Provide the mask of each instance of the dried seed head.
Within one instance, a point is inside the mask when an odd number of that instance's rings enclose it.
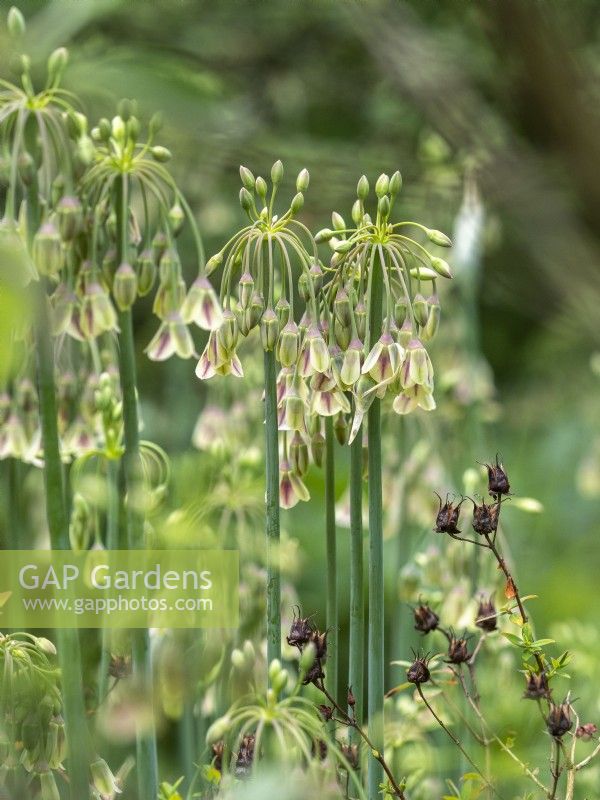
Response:
[[[506,495],[510,493],[510,486],[508,478],[503,466],[499,461],[497,454],[495,464],[484,464],[488,473],[488,490],[490,495],[498,497],[502,495]]]
[[[353,688],[349,687],[347,693],[347,703],[350,708],[354,708],[356,704],[356,699],[354,695],[353,694],[352,689]]]
[[[447,495],[446,500],[443,504],[440,495],[436,492],[439,502],[439,507],[436,519],[436,526],[434,530],[437,532],[447,533],[452,535],[459,534],[461,531],[457,528],[460,512],[460,508],[462,504],[463,500],[455,506],[449,500]]]
[[[243,737],[238,752],[235,769],[235,776],[238,778],[246,778],[250,773],[254,759],[255,737],[253,734],[248,734]]]
[[[488,505],[483,501],[480,506],[473,501],[473,515],[472,526],[476,533],[483,535],[489,535],[495,532],[497,528],[500,505],[498,503]]]
[[[355,744],[341,744],[341,750],[343,754],[347,760],[350,766],[353,770],[357,770],[359,766],[359,759],[358,746]]]
[[[558,705],[553,703],[550,706],[550,710],[546,720],[548,731],[554,738],[559,739],[572,728],[573,723],[571,719],[571,710],[569,702],[566,701]]]
[[[295,612],[294,615],[289,634],[286,638],[289,645],[301,649],[310,641],[313,629],[309,618],[304,618]]]
[[[549,686],[547,676],[545,672],[539,673],[528,673],[526,677],[526,687],[523,696],[526,699],[537,699],[549,696]]]
[[[128,655],[111,655],[108,670],[108,675],[119,680],[129,677],[132,672],[132,668],[131,657]]]
[[[497,628],[497,623],[496,610],[493,602],[491,596],[490,596],[487,601],[482,598],[479,603],[475,624],[482,630],[488,632],[494,632]]]
[[[466,663],[470,657],[468,650],[468,644],[466,638],[462,637],[455,637],[453,634],[450,639],[447,656],[448,656],[448,663],[459,664]]]
[[[414,608],[413,611],[416,630],[424,634],[437,629],[439,622],[439,616],[427,605],[420,604],[420,605]]]
[[[318,707],[320,712],[322,716],[325,721],[330,721],[333,716],[333,707],[321,703]]]
[[[222,772],[222,765],[224,750],[225,745],[223,740],[219,740],[211,745],[212,759],[212,763],[214,767],[218,772]]]
[[[407,681],[416,685],[428,682],[430,679],[430,671],[428,666],[430,658],[427,655],[425,656],[417,656],[407,671]]]

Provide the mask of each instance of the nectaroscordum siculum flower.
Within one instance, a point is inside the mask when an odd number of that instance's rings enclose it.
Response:
[[[241,228],[207,264],[207,275],[218,268],[222,269],[220,300],[222,312],[197,365],[196,374],[201,380],[220,375],[243,376],[243,366],[237,354],[239,343],[256,329],[264,354],[266,465],[267,599],[268,661],[279,658],[281,645],[280,578],[277,548],[279,544],[279,506],[288,508],[310,497],[302,479],[307,453],[300,438],[307,435],[310,406],[310,382],[314,376],[326,371],[329,365],[329,355],[322,331],[317,296],[321,272],[314,238],[297,216],[303,205],[305,192],[309,184],[308,170],[302,170],[296,178],[296,193],[287,209],[281,215],[275,212],[275,200],[283,178],[283,164],[276,160],[270,172],[270,187],[262,176],[255,177],[247,167],[240,167],[241,182],[240,203],[248,218],[248,224]],[[321,385],[317,403],[325,406],[330,400],[328,385]],[[295,294],[296,280],[305,307],[297,314]],[[280,462],[279,429],[282,433],[282,456]],[[206,316],[205,303],[195,307]],[[207,307],[209,317],[216,318],[211,308]],[[206,291],[204,286],[196,286],[198,292]]]
[[[417,409],[433,410],[433,368],[424,344],[434,336],[439,325],[440,307],[436,287],[437,279],[452,277],[447,262],[405,232],[413,228],[436,247],[447,247],[452,243],[443,233],[409,221],[391,222],[391,214],[402,185],[400,172],[391,175],[382,174],[375,184],[376,212],[373,218],[365,208],[370,186],[366,176],[360,177],[350,225],[336,211],[332,216],[332,227],[321,230],[315,237],[317,242],[328,242],[333,252],[327,271],[329,277],[322,294],[329,330],[329,345],[334,361],[333,375],[340,389],[351,394],[353,402],[350,444],[361,434],[363,418],[368,414],[370,563],[369,568],[369,738],[383,750],[383,563],[380,404],[387,395],[393,397],[393,409],[401,415]],[[377,797],[382,776],[380,763],[371,758],[369,766],[369,798]],[[424,284],[432,286],[425,297]]]

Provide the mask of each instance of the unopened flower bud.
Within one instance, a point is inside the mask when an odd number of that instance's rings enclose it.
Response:
[[[531,672],[526,675],[526,687],[523,696],[526,699],[533,699],[537,700],[544,697],[547,697],[549,693],[549,686],[547,676],[545,672],[535,673]]]
[[[134,303],[137,293],[137,288],[138,282],[136,273],[132,266],[125,262],[120,264],[115,273],[112,290],[115,301],[119,309],[123,311],[130,309]]]
[[[367,177],[364,175],[362,175],[358,182],[357,187],[357,195],[358,199],[364,201],[368,195],[369,191],[369,183]]]
[[[452,273],[450,267],[446,261],[438,257],[433,256],[430,260],[431,265],[437,274],[445,278],[452,278]]]
[[[343,218],[339,213],[334,211],[332,214],[332,224],[335,231],[340,232],[346,230],[346,224]]]
[[[375,188],[375,192],[377,196],[380,200],[385,196],[386,196],[389,190],[389,178],[387,174],[383,173],[379,177],[376,182]]]
[[[298,327],[294,321],[290,320],[283,328],[279,336],[277,351],[277,358],[283,367],[290,367],[294,366],[298,358],[300,338]]]
[[[382,219],[387,219],[390,211],[390,203],[388,195],[383,195],[378,202],[378,212]]]
[[[394,307],[394,320],[397,327],[401,328],[405,321],[407,317],[408,305],[408,301],[405,295],[401,295],[396,301]]]
[[[317,431],[312,435],[310,444],[312,457],[315,463],[318,467],[322,467],[325,449],[325,438],[321,432]]]
[[[441,231],[433,229],[427,229],[427,236],[430,241],[435,244],[442,247],[451,247],[452,243],[449,237]]]
[[[65,195],[59,202],[57,206],[58,224],[60,234],[63,240],[67,241],[71,241],[77,236],[81,229],[83,216],[81,204],[77,196]]]
[[[182,229],[185,218],[184,211],[179,203],[175,203],[170,209],[168,213],[168,218],[173,235],[177,236]]]
[[[424,340],[431,341],[435,336],[438,330],[441,314],[441,308],[438,296],[435,294],[427,298],[428,315],[426,324],[423,332],[422,333]]]
[[[327,242],[335,235],[334,231],[328,228],[322,228],[315,236],[315,241],[317,244]]]
[[[226,715],[216,719],[209,728],[206,734],[206,743],[210,745],[211,744],[222,739],[228,731],[231,725],[231,719]]]
[[[153,287],[156,279],[157,269],[153,254],[151,249],[147,248],[139,256],[137,261],[138,281],[138,294],[143,297],[147,295]]]
[[[304,302],[308,302],[311,296],[310,287],[310,278],[307,272],[302,272],[298,279],[298,291],[300,296]]]
[[[251,209],[253,204],[252,196],[248,190],[243,186],[240,191],[239,196],[240,204],[244,211],[248,213]]]
[[[304,196],[300,191],[293,197],[290,208],[292,214],[297,214],[302,208],[304,204]]]
[[[259,175],[256,179],[255,185],[256,191],[258,195],[264,203],[265,202],[268,188],[265,179],[260,176]]]
[[[101,118],[98,124],[98,128],[100,139],[105,142],[109,140],[112,134],[112,129],[110,121],[106,118]]]
[[[347,443],[349,430],[348,422],[344,413],[340,411],[335,418],[334,423],[334,432],[337,440],[340,445],[343,446]]]
[[[296,182],[296,188],[298,192],[304,192],[308,189],[309,183],[310,178],[308,170],[305,168],[300,171],[297,177]]]
[[[246,670],[246,663],[244,655],[242,651],[237,648],[234,648],[231,654],[231,662],[234,668],[240,671]]]
[[[19,38],[25,33],[26,25],[22,12],[16,7],[12,6],[8,12],[7,21],[7,25],[9,33],[13,38]]]
[[[390,179],[389,186],[389,192],[392,197],[396,196],[400,191],[402,187],[402,179],[401,174],[397,169],[393,174]]]
[[[355,307],[354,311],[355,325],[356,323],[357,334],[360,340],[364,341],[366,330],[366,323],[367,313],[365,304],[360,300]]]
[[[275,309],[277,316],[280,329],[284,327],[290,319],[291,309],[290,304],[286,297],[281,296],[275,305]]]
[[[247,309],[250,305],[254,288],[254,280],[250,272],[246,271],[241,276],[238,285],[238,296],[241,309]]]
[[[279,330],[279,326],[277,316],[275,312],[272,308],[267,308],[264,312],[260,323],[261,325],[261,341],[264,350],[269,351],[273,350],[276,346]]]
[[[159,263],[166,252],[168,245],[168,240],[164,231],[160,230],[154,236],[152,242],[152,249],[156,263]]]
[[[309,269],[309,274],[312,281],[315,292],[319,292],[322,287],[323,283],[323,270],[321,264],[317,261],[313,261]]]
[[[274,186],[278,185],[282,181],[284,171],[283,166],[281,160],[277,160],[273,165],[271,169],[271,180]]]
[[[40,228],[35,235],[33,242],[33,258],[36,266],[40,274],[52,276],[57,274],[61,270],[63,257],[61,238],[57,228],[52,222],[46,222]]]
[[[234,312],[230,309],[224,309],[222,313],[222,320],[221,325],[218,329],[217,334],[217,339],[219,344],[227,354],[231,353],[235,350],[239,337],[236,318]]]
[[[58,83],[68,63],[68,50],[64,47],[59,47],[52,52],[48,59],[48,74],[51,83]]]
[[[427,302],[422,294],[419,293],[415,295],[413,302],[413,311],[416,322],[422,327],[426,327],[428,316],[428,309]]]
[[[364,208],[361,200],[357,199],[353,204],[351,212],[351,216],[353,221],[355,225],[359,225],[363,217],[364,213]]]
[[[308,447],[304,438],[300,432],[296,429],[290,443],[289,450],[290,463],[295,471],[302,477],[307,473],[309,465],[309,458]]]
[[[249,169],[242,165],[241,165],[239,169],[240,175],[241,180],[244,187],[250,192],[254,191],[255,185],[255,181],[254,177],[252,173]]]
[[[171,159],[172,155],[170,151],[165,146],[156,145],[151,148],[150,151],[153,158],[160,163],[166,163]]]

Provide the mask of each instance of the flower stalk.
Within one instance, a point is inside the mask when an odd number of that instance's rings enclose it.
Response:
[[[277,407],[277,368],[274,350],[264,350],[265,425],[266,479],[266,519],[267,573],[267,659],[269,663],[274,659],[281,659],[281,607],[280,546],[279,477],[279,457]]]
[[[337,555],[335,505],[335,463],[334,440],[333,417],[327,416],[325,422],[325,481],[326,523],[326,564],[327,568],[326,587],[326,624],[330,647],[329,662],[327,672],[327,689],[336,698],[338,691],[338,608],[337,585]]]
[[[362,724],[364,679],[364,617],[363,552],[362,499],[362,436],[360,430],[350,446],[350,598],[349,661],[349,683],[356,700],[355,711],[358,724]]]

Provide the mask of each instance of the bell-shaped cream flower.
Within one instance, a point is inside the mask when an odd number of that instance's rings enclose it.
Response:
[[[184,321],[188,324],[192,322],[201,328],[210,331],[217,330],[221,325],[223,317],[219,300],[209,280],[204,275],[199,275],[192,284],[182,304],[181,311]]]

